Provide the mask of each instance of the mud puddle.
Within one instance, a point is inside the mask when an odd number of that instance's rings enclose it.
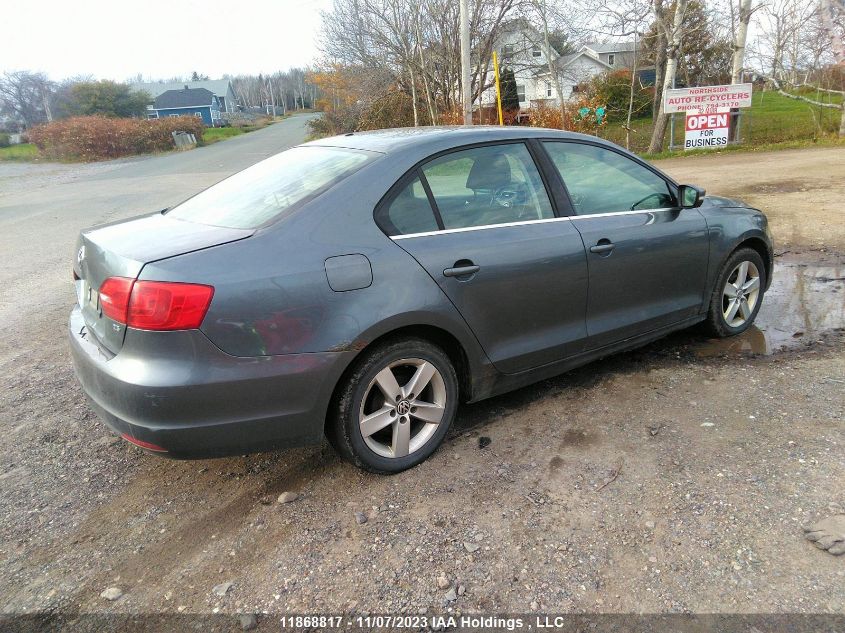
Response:
[[[767,354],[807,345],[828,333],[845,329],[845,263],[802,263],[798,261],[776,261],[772,284],[764,297],[762,306],[754,325],[741,335],[724,339],[708,339],[693,345],[693,352],[700,356],[718,356],[728,354]]]

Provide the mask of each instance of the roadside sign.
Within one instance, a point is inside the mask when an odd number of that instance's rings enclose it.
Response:
[[[721,148],[727,146],[729,137],[730,112],[727,108],[714,113],[688,112],[686,118],[686,128],[684,150]]]
[[[703,113],[712,113],[724,109],[752,107],[752,83],[739,84],[667,89],[663,108],[665,113],[687,112],[692,111]]]

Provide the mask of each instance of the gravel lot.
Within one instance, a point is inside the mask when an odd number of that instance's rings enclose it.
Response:
[[[218,460],[179,462],[152,457],[112,437],[87,407],[71,370],[64,329],[73,294],[69,278],[69,247],[78,228],[115,213],[106,184],[131,191],[125,164],[103,173],[68,175],[33,192],[17,190],[0,172],[0,238],[18,260],[0,292],[9,335],[0,345],[4,389],[0,401],[0,612],[228,613],[331,612],[568,612],[845,613],[845,560],[817,549],[803,538],[801,526],[845,507],[845,234],[842,202],[845,186],[843,151],[837,148],[675,159],[661,164],[669,173],[717,192],[745,198],[770,211],[779,253],[775,284],[760,313],[760,327],[725,345],[689,331],[481,404],[462,407],[450,439],[427,463],[394,477],[369,476],[340,461],[328,446]],[[142,200],[149,206],[223,176],[212,159],[183,177],[175,159]],[[40,213],[62,216],[59,199],[74,204],[52,228]],[[43,227],[49,240],[13,239]],[[147,159],[137,169],[151,171],[157,159]],[[86,198],[98,213],[85,214]]]

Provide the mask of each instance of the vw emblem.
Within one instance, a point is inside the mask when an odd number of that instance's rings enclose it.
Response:
[[[79,248],[77,255],[77,263],[81,263],[85,256],[85,247],[84,245]]]
[[[401,400],[397,406],[397,410],[398,414],[403,416],[409,414],[411,407],[410,403],[406,400]]]

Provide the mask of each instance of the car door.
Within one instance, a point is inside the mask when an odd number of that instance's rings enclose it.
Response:
[[[527,145],[521,142],[480,145],[439,155],[404,177],[375,213],[380,226],[427,270],[465,319],[496,368],[505,373],[515,373],[558,360],[570,354],[586,333],[587,264],[582,239],[567,217],[557,217],[549,195]]]
[[[566,185],[574,211],[572,222],[581,234],[586,250],[589,272],[586,349],[593,349],[680,322],[695,315],[701,310],[708,263],[708,239],[706,221],[697,209],[681,209],[677,204],[674,187],[648,166],[610,148],[584,142],[544,141],[543,145]]]

